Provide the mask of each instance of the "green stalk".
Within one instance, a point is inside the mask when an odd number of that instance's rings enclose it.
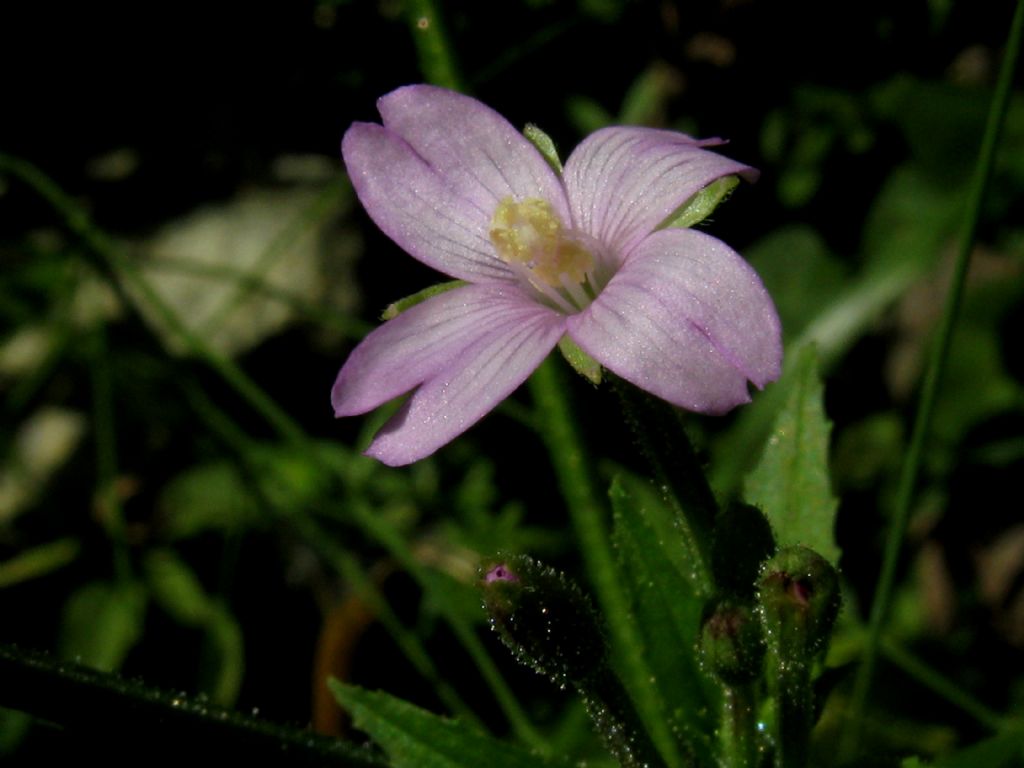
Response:
[[[723,692],[720,743],[721,747],[721,768],[757,768],[760,761],[757,726],[756,695],[753,684],[722,685]]]
[[[481,641],[472,624],[462,618],[457,607],[440,600],[440,608],[448,624],[472,659],[481,675],[490,688],[502,710],[519,739],[542,754],[550,753],[550,746],[545,737],[535,729]],[[431,576],[411,551],[406,541],[362,500],[349,499],[345,505],[347,514],[365,531],[386,549],[389,553],[418,584],[425,592],[437,594],[431,587]]]
[[[314,199],[269,242],[252,266],[245,280],[237,280],[232,285],[232,289],[207,319],[199,331],[200,335],[211,334],[225,322],[254,292],[266,275],[299,239],[313,226],[338,213],[346,192],[346,182],[335,179],[316,195]]]
[[[294,527],[298,533],[334,570],[368,607],[415,669],[434,689],[442,703],[454,714],[464,721],[479,725],[479,720],[455,689],[442,678],[428,653],[416,634],[405,627],[381,592],[353,553],[335,542],[312,517],[289,510],[284,522]],[[203,391],[192,383],[185,383],[185,392],[193,408],[207,427],[236,457],[246,473],[255,475],[259,470],[251,465],[250,457],[254,447],[253,441],[230,417],[208,399]],[[280,515],[274,506],[257,492],[258,499],[270,514]],[[253,482],[252,487],[258,490],[258,484]]]
[[[657,692],[651,684],[652,674],[640,651],[642,643],[636,628],[631,621],[628,599],[619,579],[606,522],[607,510],[590,471],[590,464],[572,412],[567,384],[554,356],[549,356],[528,381],[538,415],[537,421],[544,426],[540,434],[546,444],[561,491],[566,502],[589,577],[617,648],[622,652],[619,656],[636,708],[661,756],[672,768],[683,764],[676,743],[661,711]]]
[[[454,60],[454,56],[448,43],[443,23],[433,0],[408,0],[408,20],[419,57],[420,68],[429,83],[455,90],[463,90]]]
[[[670,404],[609,373],[609,377],[621,404],[625,418],[663,496],[675,513],[675,521],[688,549],[696,558],[694,571],[700,582],[702,593],[706,598],[715,591],[711,571],[710,547],[717,508],[716,500],[684,428],[678,410]]]
[[[908,452],[901,471],[892,519],[889,527],[878,584],[872,605],[864,651],[855,679],[851,704],[851,715],[843,741],[844,752],[851,755],[859,746],[882,630],[890,608],[898,559],[909,521],[912,497],[918,477],[925,443],[929,433],[934,404],[947,358],[953,330],[960,306],[985,192],[993,170],[996,152],[1006,113],[1024,25],[1024,0],[1018,1],[1011,25],[1005,53],[990,109],[980,152],[969,189],[964,221],[957,249],[953,278],[948,292],[923,383]]]
[[[0,154],[0,171],[10,172],[27,184],[61,214],[70,230],[86,244],[116,285],[121,281],[131,286],[158,315],[163,323],[182,340],[189,351],[216,371],[232,389],[269,423],[282,438],[296,445],[303,445],[307,440],[302,428],[233,362],[219,354],[200,337],[189,329],[143,276],[132,259],[127,256],[119,246],[95,226],[84,210],[51,179],[31,163],[5,154]]]
[[[335,470],[323,463],[313,444],[300,425],[296,422],[267,395],[265,391],[232,361],[219,354],[188,328],[173,310],[160,297],[131,261],[50,178],[26,161],[0,154],[0,169],[12,172],[28,184],[63,215],[68,226],[99,258],[113,280],[122,279],[129,283],[160,316],[164,324],[176,334],[190,352],[211,367],[228,386],[262,416],[284,441],[303,453],[329,473]],[[473,631],[459,617],[456,610],[448,610],[445,617],[480,669],[513,726],[522,739],[540,749],[545,742],[532,728],[527,717]],[[367,532],[392,549],[392,555],[402,554],[402,549],[392,539],[383,535],[376,517],[369,513],[356,514],[357,520]],[[411,563],[411,558],[403,556],[400,560]]]
[[[113,389],[110,372],[110,363],[106,339],[106,330],[102,322],[98,322],[90,335],[90,367],[93,401],[93,428],[96,446],[97,499],[102,506],[102,519],[112,544],[115,572],[119,581],[126,583],[132,579],[132,571],[123,511],[116,485],[117,475],[117,452]]]
[[[894,641],[883,638],[880,645],[880,654],[889,662],[931,691],[976,720],[982,726],[992,731],[997,732],[1004,730],[1008,724],[1007,719],[958,687],[955,683],[905,650]]]

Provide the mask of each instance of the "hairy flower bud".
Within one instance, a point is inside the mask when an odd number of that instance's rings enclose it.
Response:
[[[558,685],[582,684],[606,667],[604,637],[599,618],[591,601],[572,580],[563,574],[526,556],[515,556],[484,568],[482,583],[484,604],[492,625],[503,641],[523,663],[548,676]]]
[[[822,557],[806,547],[796,546],[783,549],[763,566],[758,584],[758,595],[766,632],[778,642],[800,643],[809,658],[824,650],[840,607],[840,596],[838,576],[834,568]]]
[[[621,683],[609,667],[601,620],[591,601],[575,583],[565,575],[526,556],[514,556],[489,564],[482,569],[480,585],[492,626],[519,660],[545,675],[561,687],[572,686],[577,690],[597,732],[623,768],[645,768],[659,764],[659,759]]]
[[[727,598],[711,602],[702,624],[701,635],[701,648],[702,658],[706,667],[728,685],[740,685],[751,682],[761,674],[765,649],[762,630],[758,617],[752,607]]]

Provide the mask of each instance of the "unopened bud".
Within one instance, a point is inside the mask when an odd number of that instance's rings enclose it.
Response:
[[[484,604],[492,625],[503,641],[523,663],[548,676],[558,685],[582,684],[599,672],[603,675],[606,664],[606,650],[600,619],[591,601],[574,582],[565,575],[526,556],[515,556],[489,565],[483,569],[481,582]]]
[[[702,625],[701,636],[701,650],[705,666],[728,685],[741,685],[755,680],[761,673],[765,649],[760,621],[752,607],[726,598],[712,603]]]
[[[840,596],[838,575],[829,562],[807,547],[796,546],[784,549],[764,564],[758,584],[758,597],[765,625],[770,641],[789,643],[801,643],[808,658],[820,652],[826,645],[839,610]]]

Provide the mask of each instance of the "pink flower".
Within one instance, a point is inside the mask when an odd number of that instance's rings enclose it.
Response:
[[[467,283],[417,304],[370,333],[353,351],[333,384],[332,399],[337,417],[363,414],[400,395],[413,392],[398,414],[378,433],[366,453],[389,465],[403,465],[426,457],[470,427],[516,389],[566,335],[606,369],[665,400],[692,411],[718,414],[749,401],[748,380],[759,388],[779,375],[782,354],[779,321],[771,300],[756,274],[738,254],[715,238],[693,229],[659,228],[687,200],[715,179],[734,174],[757,177],[753,169],[703,149],[719,140],[698,141],[678,133],[637,127],[610,127],[592,134],[572,152],[560,177],[528,140],[500,115],[474,99],[436,87],[419,85],[398,88],[378,101],[383,124],[356,123],[344,134],[343,158],[360,201],[380,229],[417,260]]]

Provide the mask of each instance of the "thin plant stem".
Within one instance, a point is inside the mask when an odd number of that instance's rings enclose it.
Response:
[[[703,596],[709,597],[714,588],[710,565],[710,551],[711,535],[717,510],[717,503],[675,407],[644,392],[630,383],[608,374],[633,435],[650,467],[660,492],[673,511],[679,532],[695,559],[694,568]]]
[[[537,422],[544,425],[541,435],[546,444],[559,485],[568,508],[591,584],[595,590],[611,633],[619,648],[637,649],[642,645],[636,628],[631,620],[628,599],[619,579],[606,522],[607,509],[598,493],[583,442],[573,415],[566,383],[556,360],[551,355],[529,379],[529,386],[538,414]],[[629,689],[635,698],[635,705],[659,752],[668,765],[676,766],[683,764],[670,729],[661,715],[656,692],[649,683],[653,676],[646,662],[638,653],[628,653],[620,660],[634,686]]]
[[[90,367],[93,401],[93,417],[96,448],[97,502],[101,505],[102,519],[112,544],[115,572],[119,581],[125,583],[132,579],[132,570],[126,535],[124,515],[117,488],[117,448],[114,409],[114,397],[105,327],[100,321],[92,330],[90,337],[91,362]]]
[[[723,685],[721,729],[721,768],[758,768],[760,757],[758,745],[756,698],[754,684]]]
[[[231,266],[206,263],[183,258],[161,258],[149,260],[147,264],[150,272],[157,270],[200,277],[213,281],[230,281],[244,286],[249,295],[257,295],[263,298],[278,302],[310,321],[339,332],[347,338],[358,341],[375,327],[367,322],[347,314],[338,309],[317,305],[294,293],[268,282],[261,277]]]
[[[248,271],[252,279],[235,281],[233,288],[217,308],[206,320],[200,330],[201,335],[211,333],[222,325],[231,314],[253,293],[255,281],[261,279],[287,253],[289,248],[312,227],[338,211],[340,202],[345,194],[345,183],[340,180],[334,180],[318,193],[310,203],[271,240]]]
[[[470,623],[460,617],[457,608],[447,605],[440,592],[431,588],[432,576],[416,558],[405,540],[364,502],[358,499],[350,499],[345,505],[347,513],[392,556],[426,593],[434,593],[447,622],[477,667],[519,739],[542,754],[550,754],[550,744],[533,726]]]
[[[335,542],[311,516],[288,510],[282,521],[295,528],[299,535],[314,548],[369,608],[416,670],[434,689],[442,703],[461,719],[471,723],[479,723],[476,715],[453,688],[444,681],[418,637],[405,627],[353,553]],[[207,398],[200,388],[190,383],[184,383],[185,393],[197,414],[215,436],[235,455],[249,475],[258,476],[259,470],[251,460],[255,445],[249,435],[225,413]],[[273,504],[257,492],[257,499],[270,514],[279,515]],[[253,484],[254,491],[258,491],[258,484]]]
[[[851,753],[858,748],[883,627],[891,604],[898,558],[909,521],[912,498],[919,474],[924,447],[929,433],[936,395],[938,391],[962,297],[984,196],[991,174],[1009,100],[1024,24],[1024,0],[1018,0],[995,92],[991,103],[981,148],[969,189],[964,221],[957,248],[953,278],[948,291],[922,386],[909,447],[900,475],[892,518],[889,526],[879,579],[872,605],[863,655],[855,679],[851,704],[851,715],[844,738],[844,751]]]
[[[334,469],[324,462],[303,429],[233,362],[219,354],[188,328],[171,307],[165,303],[132,263],[104,233],[94,226],[89,218],[51,179],[29,163],[0,153],[0,169],[12,172],[31,186],[63,215],[68,225],[103,261],[109,272],[130,282],[135,291],[158,313],[166,326],[172,330],[193,354],[202,360],[275,429],[280,437],[326,472],[335,474]],[[445,617],[476,663],[481,666],[481,673],[491,686],[496,698],[522,739],[541,749],[546,742],[529,724],[528,719],[476,636],[458,616],[456,611],[447,611]],[[357,520],[369,534],[379,537],[382,530],[373,514],[360,514]]]
[[[116,279],[130,286],[160,318],[163,323],[182,341],[190,352],[210,366],[230,385],[233,390],[268,422],[282,438],[295,445],[301,445],[308,441],[301,427],[233,362],[217,352],[198,335],[190,330],[170,306],[165,302],[140,272],[134,262],[107,235],[94,225],[89,216],[51,179],[29,162],[0,153],[0,171],[5,170],[13,174],[31,187],[62,215],[69,229],[82,240],[101,261],[103,267]]]
[[[968,694],[942,674],[903,649],[899,644],[883,637],[880,644],[880,654],[890,663],[921,684],[973,718],[984,727],[996,732],[1004,730],[1007,726],[1007,719]]]
[[[435,0],[409,0],[407,13],[411,31],[419,57],[420,68],[429,83],[455,90],[462,90],[462,86],[441,17],[437,10]]]

